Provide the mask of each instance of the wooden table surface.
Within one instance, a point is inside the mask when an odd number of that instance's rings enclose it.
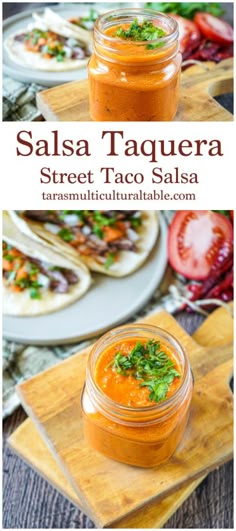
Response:
[[[5,420],[3,430],[4,435],[3,456],[3,528],[24,529],[36,529],[47,528],[51,529],[94,528],[93,522],[42,479],[8,448],[6,439],[26,417],[21,407],[15,413]],[[174,529],[189,528],[212,528],[216,529],[233,527],[233,464],[230,462],[211,473],[165,525],[166,528]],[[201,324],[202,318],[198,315],[186,314],[182,312],[176,319],[190,334]]]

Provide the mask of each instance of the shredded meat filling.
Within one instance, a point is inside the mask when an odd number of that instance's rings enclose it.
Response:
[[[11,245],[3,241],[2,252],[3,252],[2,263],[3,276],[6,280],[9,287],[14,291],[24,291],[25,289],[29,289],[31,298],[41,298],[41,290],[44,286],[51,291],[58,293],[67,293],[72,285],[77,283],[79,279],[76,273],[70,269],[47,265],[48,263],[28,256],[23,253]]]
[[[115,257],[120,250],[127,251],[137,252],[137,248],[136,241],[139,237],[136,233],[136,228],[142,224],[141,211],[124,210],[78,211],[64,211],[26,210],[23,215],[29,219],[40,222],[53,224],[58,226],[58,236],[78,250],[81,255],[92,255],[99,261],[103,262],[106,257],[112,253]],[[45,227],[49,230],[51,228]]]

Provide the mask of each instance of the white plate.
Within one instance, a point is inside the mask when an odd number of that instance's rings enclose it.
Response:
[[[94,283],[88,293],[82,298],[73,304],[55,313],[37,317],[19,317],[3,316],[3,334],[5,338],[19,342],[38,345],[71,343],[80,340],[95,336],[125,321],[132,316],[149,300],[161,281],[167,264],[167,228],[164,218],[160,216],[160,232],[158,241],[153,251],[145,263],[138,271],[127,277],[117,279],[97,274],[93,275]]]
[[[63,72],[46,72],[34,70],[29,68],[25,68],[12,61],[9,57],[5,48],[3,46],[3,73],[19,81],[32,83],[33,82],[44,86],[51,87],[62,84],[67,82],[85,79],[87,76],[87,68],[83,68],[78,70]],[[126,3],[90,3],[86,4],[80,3],[71,3],[57,6],[52,5],[53,10],[68,18],[76,15],[87,16],[91,6],[100,14],[110,10],[118,8],[121,6],[126,7]],[[22,29],[27,28],[28,24],[32,22],[32,10],[30,11],[24,11],[18,14],[8,18],[3,23],[3,42],[11,35]],[[41,13],[45,10],[44,6],[37,10],[37,4],[36,2],[34,12]],[[50,4],[45,4],[50,7]]]

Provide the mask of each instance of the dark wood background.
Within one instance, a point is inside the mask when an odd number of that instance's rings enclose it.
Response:
[[[12,529],[50,529],[95,528],[93,522],[53,488],[10,450],[6,443],[7,438],[26,417],[21,407],[15,413],[5,420],[3,430],[4,434],[3,457],[3,528]],[[210,474],[165,525],[165,528],[174,529],[208,528],[219,529],[233,529],[233,463],[229,462]],[[176,317],[180,323],[189,333],[193,333],[196,328],[201,324],[203,318],[198,315],[182,313]]]

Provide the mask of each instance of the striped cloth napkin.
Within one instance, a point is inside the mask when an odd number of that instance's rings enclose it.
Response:
[[[39,119],[41,115],[36,106],[36,98],[35,100],[36,93],[44,89],[45,87],[35,84],[24,83],[13,79],[7,76],[3,76],[2,95],[3,99],[2,112],[3,121],[34,121]]]

